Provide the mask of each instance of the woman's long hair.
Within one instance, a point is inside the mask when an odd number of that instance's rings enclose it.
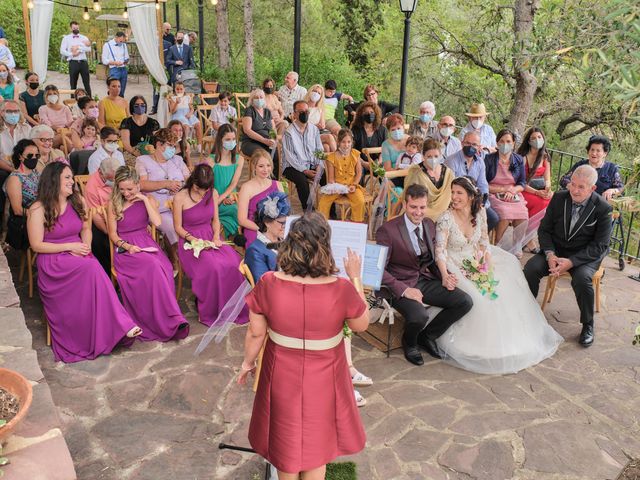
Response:
[[[176,141],[180,147],[180,155],[186,160],[187,145],[186,136],[183,130],[183,134],[180,140]],[[182,123],[178,120],[171,120],[167,125],[168,130],[172,128],[171,127],[175,125],[179,125],[181,129],[183,128]]]
[[[352,129],[356,127],[364,128],[363,111],[368,108],[372,108],[374,112],[375,116],[375,120],[373,125],[376,129],[380,126],[382,119],[382,115],[381,110],[377,103],[366,101],[359,105],[356,111],[354,120],[352,125]]]
[[[281,244],[278,253],[278,266],[284,273],[294,276],[317,278],[332,275],[338,272],[330,247],[331,229],[326,219],[320,214],[316,212],[309,212],[292,222],[288,235]]]
[[[187,179],[183,188],[186,189],[188,194],[192,200],[191,193],[194,186],[206,190],[212,189],[214,184],[214,177],[213,170],[207,163],[203,163],[196,166],[191,174]],[[210,198],[207,203],[212,200]]]
[[[477,216],[482,206],[482,194],[477,187],[475,180],[467,175],[455,178],[452,182],[452,186],[455,185],[459,186],[465,190],[471,199],[471,213],[472,217],[471,222],[474,227],[477,225]]]
[[[131,181],[135,184],[139,184],[140,180],[137,171],[133,167],[124,165],[118,168],[115,173],[114,184],[111,194],[111,201],[116,220],[121,220],[123,216],[123,212],[124,204],[126,201],[119,188],[119,184],[124,181]]]
[[[213,150],[215,164],[221,162],[221,156],[223,149],[223,138],[226,134],[231,133],[236,134],[235,128],[230,123],[221,125],[216,134]],[[230,151],[232,164],[236,164],[237,144],[234,150]]]
[[[536,171],[545,159],[549,161],[549,155],[546,148],[546,138],[543,131],[537,127],[531,127],[525,134],[523,140],[518,149],[517,153],[522,156],[525,160],[532,147],[529,145],[530,139],[533,133],[540,133],[545,141],[545,144],[539,149],[533,165],[529,170],[526,180],[528,181],[535,176]]]
[[[39,181],[37,201],[41,203],[43,207],[45,220],[44,224],[46,229],[50,231],[55,224],[61,212],[60,211],[59,197],[61,188],[61,183],[60,178],[65,168],[71,170],[66,164],[59,162],[51,162],[44,168]],[[68,197],[68,201],[82,220],[86,220],[87,216],[84,207],[81,196],[78,190],[75,187],[72,194]]]

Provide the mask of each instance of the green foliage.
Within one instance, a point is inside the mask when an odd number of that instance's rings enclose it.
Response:
[[[383,18],[381,3],[375,0],[344,0],[339,2],[340,6],[336,20],[345,41],[345,49],[350,62],[355,66],[361,69],[367,69],[369,62],[369,57],[367,54],[367,45],[375,38],[376,33],[383,24]]]

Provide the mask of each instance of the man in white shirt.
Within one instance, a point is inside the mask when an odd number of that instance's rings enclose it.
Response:
[[[307,93],[307,89],[298,84],[298,73],[291,71],[285,76],[285,84],[280,88],[276,94],[282,103],[284,113],[284,117],[291,122],[289,119],[294,111],[293,106],[296,101],[304,99]]]
[[[89,174],[92,174],[98,170],[103,160],[109,157],[112,157],[118,161],[121,167],[126,164],[122,153],[118,149],[119,145],[118,142],[119,138],[118,133],[113,127],[103,127],[100,131],[100,135],[101,143],[93,154],[89,157],[88,164],[88,168]]]
[[[71,33],[63,37],[60,49],[60,53],[66,60],[69,64],[70,87],[73,91],[77,88],[78,76],[81,76],[84,88],[89,96],[92,96],[89,78],[89,68],[87,58],[87,53],[91,51],[91,41],[85,36],[80,34],[79,24],[75,21],[71,21],[70,24]]]
[[[126,43],[125,33],[120,31],[115,34],[114,38],[106,42],[103,46],[101,60],[103,65],[108,66],[108,77],[119,79],[121,87],[119,96],[124,97],[128,75],[127,66],[129,59],[128,49]]]

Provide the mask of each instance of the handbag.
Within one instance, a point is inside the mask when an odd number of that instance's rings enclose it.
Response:
[[[10,210],[7,226],[6,242],[15,250],[25,250],[29,247],[29,243],[26,224],[26,216],[22,216],[14,215],[12,211]]]
[[[546,188],[546,183],[544,177],[534,177],[529,180],[528,185],[532,188],[536,190],[545,190]]]

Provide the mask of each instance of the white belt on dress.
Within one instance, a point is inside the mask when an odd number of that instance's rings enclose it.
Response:
[[[285,336],[271,330],[268,333],[271,340],[278,345],[289,348],[318,351],[323,350],[328,350],[333,348],[340,344],[344,336],[342,330],[333,337],[327,339],[317,340],[303,339]]]

